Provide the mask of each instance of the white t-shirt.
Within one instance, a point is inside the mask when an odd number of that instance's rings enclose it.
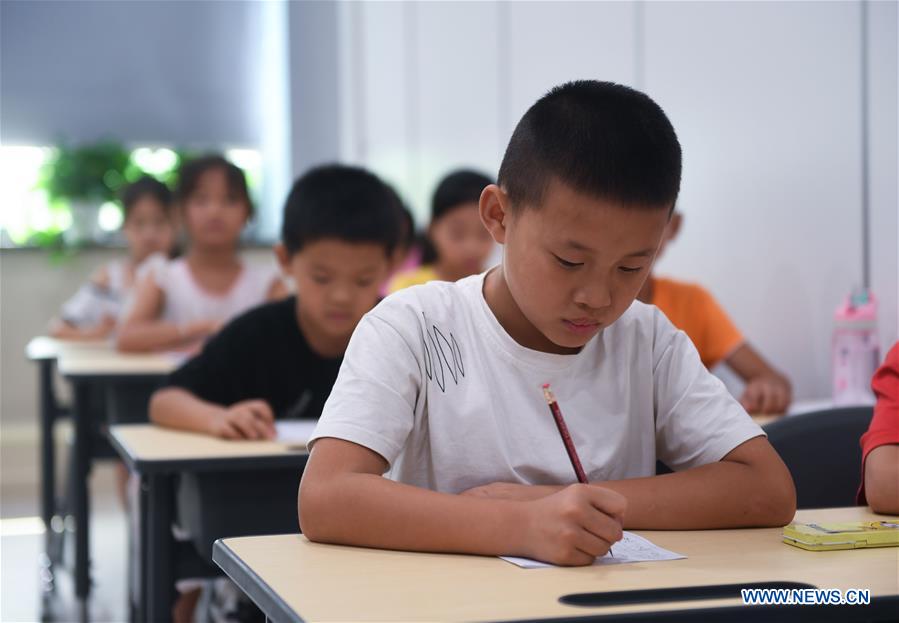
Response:
[[[265,302],[269,291],[279,276],[277,268],[271,264],[252,265],[242,260],[242,270],[228,291],[220,294],[207,291],[196,282],[185,259],[179,258],[154,267],[152,275],[155,282],[164,294],[164,303],[161,319],[165,321],[180,324],[197,321],[212,320],[226,322],[248,310]]]
[[[719,380],[706,370],[688,336],[675,328],[657,308],[636,301],[616,322],[592,339],[577,355],[544,354],[521,346],[505,332],[483,298],[484,273],[454,283],[436,282],[409,288],[389,296],[363,318],[351,338],[339,375],[312,438],[334,437],[360,444],[382,455],[390,465],[386,476],[404,483],[450,493],[497,481],[531,484],[571,484],[577,479],[541,389],[550,382],[589,481],[602,481],[654,475],[658,458],[676,471],[718,461],[742,442],[764,434]]]

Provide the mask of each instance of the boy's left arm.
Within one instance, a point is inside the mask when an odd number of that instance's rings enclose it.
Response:
[[[796,508],[796,493],[789,471],[765,437],[760,436],[740,444],[719,461],[683,471],[651,477],[605,482],[595,482],[591,484],[613,490],[623,495],[628,501],[623,527],[630,529],[654,529],[675,530],[782,526],[792,521]],[[495,483],[466,491],[464,495],[476,495],[524,500],[542,497],[559,491],[562,486],[531,486],[508,483]]]

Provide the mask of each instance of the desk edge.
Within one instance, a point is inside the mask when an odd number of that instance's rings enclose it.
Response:
[[[267,618],[276,623],[304,623],[303,619],[254,571],[241,560],[221,538],[214,542],[212,559],[225,573],[263,612]]]
[[[135,460],[129,448],[125,442],[115,435],[112,427],[106,432],[106,436],[113,448],[126,465],[130,471],[134,472],[138,471],[139,462]]]
[[[126,382],[139,381],[144,382],[162,380],[172,372],[122,371],[82,372],[66,369],[64,364],[57,363],[57,368],[61,376],[66,379],[73,382],[99,382],[97,383],[128,381]]]
[[[248,469],[275,469],[295,467],[300,470],[302,461],[308,460],[309,451],[295,451],[278,454],[212,457],[181,458],[150,460],[134,457],[126,443],[111,433],[107,435],[114,449],[123,460],[130,471],[140,474],[148,474],[187,472],[193,473],[238,471]]]

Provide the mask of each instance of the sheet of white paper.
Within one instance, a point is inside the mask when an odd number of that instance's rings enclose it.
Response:
[[[277,441],[295,445],[305,445],[311,436],[317,423],[317,420],[280,420],[275,422],[277,434]]]
[[[687,557],[655,545],[650,541],[636,534],[625,531],[622,540],[614,544],[612,549],[614,556],[608,554],[595,560],[593,565],[602,565],[682,559]],[[526,558],[503,556],[502,559],[523,568],[543,568],[556,566],[551,564]]]

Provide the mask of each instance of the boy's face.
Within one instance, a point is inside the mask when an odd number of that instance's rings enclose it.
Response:
[[[482,198],[481,213],[494,238],[504,245],[503,274],[510,295],[521,314],[535,331],[534,347],[549,352],[571,352],[582,347],[603,328],[609,326],[623,314],[634,300],[646,278],[668,221],[668,210],[628,208],[605,200],[583,195],[555,180],[546,189],[542,205],[536,208],[520,207],[510,214],[508,197],[496,186],[490,187],[495,199],[494,213],[501,213],[499,221],[491,215],[490,205]],[[546,340],[540,344],[539,335]]]
[[[153,253],[162,253],[167,255],[171,250],[174,240],[174,225],[164,206],[151,196],[145,195],[136,200],[129,210],[127,218],[124,223],[123,230],[131,255],[137,263],[141,262]]]
[[[347,338],[352,332],[362,316],[375,305],[379,297],[379,291],[388,275],[390,264],[383,245],[375,243],[354,243],[332,238],[326,238],[306,244],[301,250],[289,256],[282,244],[275,248],[283,270],[293,278],[297,290],[300,321],[306,331],[316,332],[320,338],[333,339]]]

